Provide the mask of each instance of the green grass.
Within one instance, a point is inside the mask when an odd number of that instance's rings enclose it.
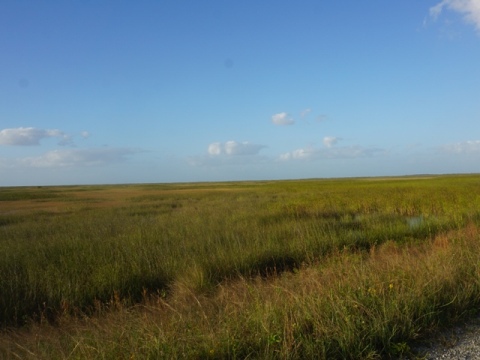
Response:
[[[28,358],[29,351],[38,358],[85,358],[126,358],[135,353],[141,358],[371,358],[408,352],[408,342],[438,325],[443,325],[476,307],[480,293],[477,265],[480,259],[477,227],[480,221],[480,175],[421,178],[352,179],[200,184],[162,184],[115,186],[0,189],[0,324],[9,331],[0,336],[0,356],[14,358],[14,353]],[[28,344],[23,350],[14,343]]]
[[[57,191],[51,190],[47,188],[35,188],[28,187],[24,188],[0,188],[0,201],[10,201],[33,200],[40,200],[57,198],[61,196]]]

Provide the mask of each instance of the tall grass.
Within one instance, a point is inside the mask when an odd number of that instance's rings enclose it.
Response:
[[[468,226],[474,230],[479,223],[480,176],[458,176],[423,179],[367,179],[205,184],[147,185],[116,187],[37,189],[53,196],[35,197],[33,188],[27,198],[17,195],[0,201],[0,322],[5,326],[18,326],[33,321],[57,323],[76,316],[103,314],[104,309],[123,309],[110,320],[113,324],[125,317],[142,318],[146,311],[156,319],[143,328],[131,329],[125,324],[118,325],[128,336],[132,351],[150,356],[241,358],[248,356],[301,358],[321,354],[327,357],[366,357],[403,350],[403,339],[411,339],[424,328],[474,305],[478,290],[478,274],[475,269],[478,236],[473,230],[467,235],[443,235]],[[109,354],[110,350],[97,344],[80,329],[78,335],[67,335],[65,347],[71,351],[76,336],[93,349]],[[99,338],[109,338],[113,352],[120,352],[115,333],[105,334],[89,320],[87,332],[96,331]],[[467,259],[459,263],[448,258],[454,249]],[[141,311],[127,309],[139,303],[144,304]],[[0,189],[0,199],[3,193],[15,193],[10,189]],[[465,288],[459,288],[452,279],[461,281]],[[471,239],[467,243],[455,237]],[[143,336],[150,336],[155,346]]]
[[[373,359],[411,354],[410,341],[427,338],[430,330],[457,320],[479,306],[480,288],[478,264],[480,260],[480,234],[478,228],[472,225],[465,229],[450,232],[416,245],[399,245],[392,241],[373,247],[367,252],[335,251],[317,263],[275,276],[250,278],[240,277],[218,284],[213,294],[198,293],[181,281],[175,282],[170,296],[148,295],[135,307],[127,307],[117,298],[111,306],[111,311],[100,311],[95,317],[77,318],[64,315],[56,325],[38,324],[0,336],[0,354],[3,358],[42,359],[64,358],[75,359],[147,359],[170,358],[199,359],[239,359],[250,358],[275,359]]]

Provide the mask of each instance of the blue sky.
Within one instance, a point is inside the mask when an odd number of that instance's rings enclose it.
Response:
[[[480,172],[480,0],[252,1],[205,0],[123,1],[74,0],[70,1],[4,0],[0,4],[0,186],[114,183],[142,183],[342,177]]]

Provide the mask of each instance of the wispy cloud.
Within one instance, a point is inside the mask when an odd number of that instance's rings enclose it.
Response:
[[[443,152],[449,153],[452,154],[476,154],[480,155],[480,140],[469,140],[471,141],[466,141],[449,144],[444,145],[439,149]]]
[[[322,122],[327,120],[328,118],[328,116],[324,114],[320,114],[322,115],[318,115],[316,118],[317,123],[318,122]]]
[[[208,154],[214,156],[224,155],[228,156],[241,155],[253,155],[257,154],[261,149],[265,147],[264,145],[254,144],[247,141],[243,142],[232,141],[228,141],[223,143],[219,142],[211,143],[208,147]]]
[[[293,118],[287,113],[286,112],[282,112],[280,113],[274,114],[271,118],[271,120],[273,124],[278,126],[293,125],[295,122]]]
[[[71,137],[62,131],[55,129],[46,130],[44,129],[39,129],[31,127],[21,127],[17,128],[10,128],[4,129],[0,131],[0,145],[15,146],[32,146],[39,145],[41,140],[47,138],[59,138],[59,145],[68,145],[72,143]]]
[[[322,159],[349,159],[367,157],[373,156],[384,152],[384,150],[375,148],[369,148],[356,145],[355,146],[339,147],[330,147],[318,149],[312,148],[310,147],[297,149],[293,151],[280,155],[279,159],[283,161],[293,160]]]
[[[444,0],[433,6],[429,9],[430,17],[436,20],[441,14],[444,8],[459,13],[463,16],[465,21],[474,25],[480,33],[480,0]]]
[[[300,114],[302,118],[307,116],[311,113],[312,109],[308,108],[306,109],[303,110],[303,112],[302,110]]]
[[[38,167],[42,168],[61,167],[88,166],[97,166],[104,165],[126,161],[129,155],[133,155],[141,150],[126,148],[91,148],[89,149],[63,149],[50,151],[42,155],[34,157],[29,157],[17,160],[15,164],[28,167]]]

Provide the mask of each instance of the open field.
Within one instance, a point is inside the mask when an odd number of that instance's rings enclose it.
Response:
[[[139,185],[0,188],[0,359],[52,359],[215,358],[362,359],[408,355],[410,341],[424,339],[430,331],[475,313],[480,301],[480,175],[423,177]]]

